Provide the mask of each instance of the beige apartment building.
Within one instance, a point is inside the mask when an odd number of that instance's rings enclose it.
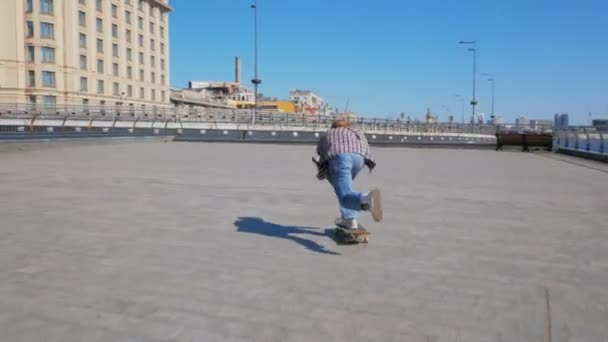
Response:
[[[63,106],[83,106],[91,108],[101,108],[116,107],[138,111],[168,107],[170,103],[169,68],[169,21],[168,14],[172,9],[166,0],[0,0],[0,105],[15,104],[43,104]]]

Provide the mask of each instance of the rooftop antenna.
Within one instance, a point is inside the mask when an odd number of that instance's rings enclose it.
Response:
[[[344,113],[347,113],[348,111],[349,104],[350,100],[350,97],[348,97],[345,105]]]

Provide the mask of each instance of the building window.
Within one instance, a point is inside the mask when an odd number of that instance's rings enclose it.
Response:
[[[150,41],[150,49],[153,51],[155,51],[155,40],[151,38]]]
[[[144,70],[142,69],[140,69],[139,74],[139,81],[143,81],[141,82],[145,81],[145,77]]]
[[[139,16],[138,19],[138,26],[140,30],[143,30],[144,22],[143,17]]]
[[[140,47],[142,47],[143,49],[144,43],[144,39],[143,35],[139,34],[138,37],[139,48]]]
[[[113,44],[113,56],[115,57],[119,57],[119,49],[118,44]]]
[[[103,10],[103,0],[96,0],[96,7],[97,11],[98,11],[102,12]]]
[[[151,67],[153,67],[154,69],[155,65],[155,56],[150,56],[150,61]]]
[[[160,18],[161,22],[165,22],[166,20],[166,15],[165,13],[161,11],[160,14]]]
[[[161,99],[164,103],[166,99],[166,93],[165,91],[161,91]]]
[[[48,105],[56,105],[56,96],[46,95],[41,97],[43,98],[43,104]]]
[[[27,0],[26,3],[26,12],[28,13],[32,13],[33,11],[33,0]]]
[[[165,52],[165,44],[161,42],[160,45],[161,54],[163,54],[164,56]]]
[[[165,38],[165,28],[163,27],[159,27],[160,33],[161,38]]]
[[[133,70],[131,66],[128,66],[127,69],[127,75],[128,79],[132,79],[132,72]]]
[[[155,101],[156,99],[156,91],[155,89],[151,89],[151,99]]]
[[[42,22],[41,23],[40,27],[41,31],[41,38],[49,39],[53,39],[54,37],[54,26],[52,23]]]
[[[115,82],[114,84],[113,82],[113,95],[115,96],[119,96],[120,94],[119,88],[119,84]]]
[[[54,64],[55,62],[55,50],[54,48],[46,47],[42,47],[41,50],[41,58],[43,63],[47,63]]]
[[[28,86],[31,87],[35,87],[36,85],[36,80],[35,71],[28,71]]]
[[[118,38],[118,26],[116,24],[112,24],[112,35],[114,38]]]
[[[138,8],[141,12],[142,10],[143,12],[144,0],[138,0]]]
[[[55,79],[55,72],[46,71],[42,71],[42,86],[45,87],[49,87],[53,88],[56,86]]]
[[[87,39],[86,34],[82,33],[80,33],[79,36],[79,44],[80,48],[86,48],[87,46]]]
[[[97,85],[97,93],[99,94],[103,94],[104,92],[105,85],[103,80],[98,80]]]
[[[132,5],[132,1],[130,0],[125,0],[125,3],[130,6]]]
[[[86,7],[86,0],[79,0],[79,2],[81,5],[85,5]]]
[[[126,52],[127,56],[127,60],[130,61],[132,60],[132,50],[131,48],[127,48]]]
[[[161,70],[165,70],[166,66],[165,65],[165,59],[161,59]]]
[[[125,19],[126,23],[130,25],[131,23],[131,12],[127,10],[126,12],[125,10]]]
[[[126,41],[129,43],[133,42],[132,41],[132,31],[129,29],[127,29],[126,32]]]
[[[35,47],[33,46],[28,46],[27,49],[28,62],[34,62],[35,60]]]
[[[87,70],[87,56],[85,55],[80,55],[80,69],[83,70]]]
[[[40,12],[44,14],[48,14],[52,15],[54,11],[53,6],[53,0],[39,0],[40,2]]]
[[[27,37],[29,38],[34,37],[34,25],[32,21],[27,21]]]
[[[151,72],[151,82],[154,83],[156,82],[155,73],[156,72]]]
[[[101,18],[97,18],[96,21],[96,28],[98,33],[103,33],[103,20]]]
[[[88,91],[88,79],[85,77],[80,77],[80,91]]]
[[[144,99],[145,97],[145,92],[143,87],[140,87],[139,95],[140,99]]]
[[[117,63],[113,63],[113,76],[119,76],[119,65]]]
[[[97,53],[103,54],[104,52],[104,47],[103,40],[101,39],[97,39]]]
[[[144,54],[141,52],[139,52],[139,62],[142,66],[144,63]]]
[[[149,13],[150,17],[154,18],[155,16],[154,8],[155,7],[151,6],[149,8]]]
[[[37,102],[37,96],[35,95],[30,95],[29,97],[28,95],[28,100],[30,104],[36,104]]]
[[[133,89],[132,85],[128,85],[127,90],[127,95],[128,97],[132,97],[133,95]]]
[[[148,23],[150,24],[150,28],[149,30],[151,34],[154,34],[155,28],[154,30],[155,26],[153,22]]]
[[[114,4],[112,4],[111,8],[112,16],[113,18],[118,19],[118,7]]]
[[[97,72],[99,73],[103,73],[104,71],[104,61],[102,59],[98,59],[97,62]]]
[[[163,75],[165,74],[161,75],[161,84],[164,85],[165,85],[165,75]]]
[[[86,13],[82,11],[79,11],[79,25],[82,27],[86,27]]]

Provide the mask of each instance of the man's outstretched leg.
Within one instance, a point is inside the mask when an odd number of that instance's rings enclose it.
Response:
[[[381,221],[383,217],[382,203],[381,198],[381,194],[380,189],[374,188],[369,192],[363,195],[362,200],[362,209],[370,212],[374,220],[377,222]]]
[[[340,203],[341,219],[337,224],[345,228],[358,229],[357,220],[360,210],[371,210],[374,220],[378,221],[382,218],[382,214],[380,198],[380,191],[374,190],[365,194],[353,190],[352,186],[353,180],[364,165],[364,160],[362,156],[358,154],[340,154],[330,161],[330,179]]]

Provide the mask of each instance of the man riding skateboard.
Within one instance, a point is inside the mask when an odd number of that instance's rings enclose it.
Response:
[[[376,165],[367,140],[363,133],[350,125],[346,119],[336,119],[327,134],[320,138],[317,147],[318,160],[313,158],[318,170],[317,178],[320,180],[327,179],[333,187],[337,196],[340,206],[341,218],[336,221],[337,226],[346,230],[355,230],[359,228],[357,221],[360,210],[369,211],[376,222],[381,221],[383,216],[380,190],[376,188],[364,193],[353,190],[353,180],[365,165],[372,171]]]

